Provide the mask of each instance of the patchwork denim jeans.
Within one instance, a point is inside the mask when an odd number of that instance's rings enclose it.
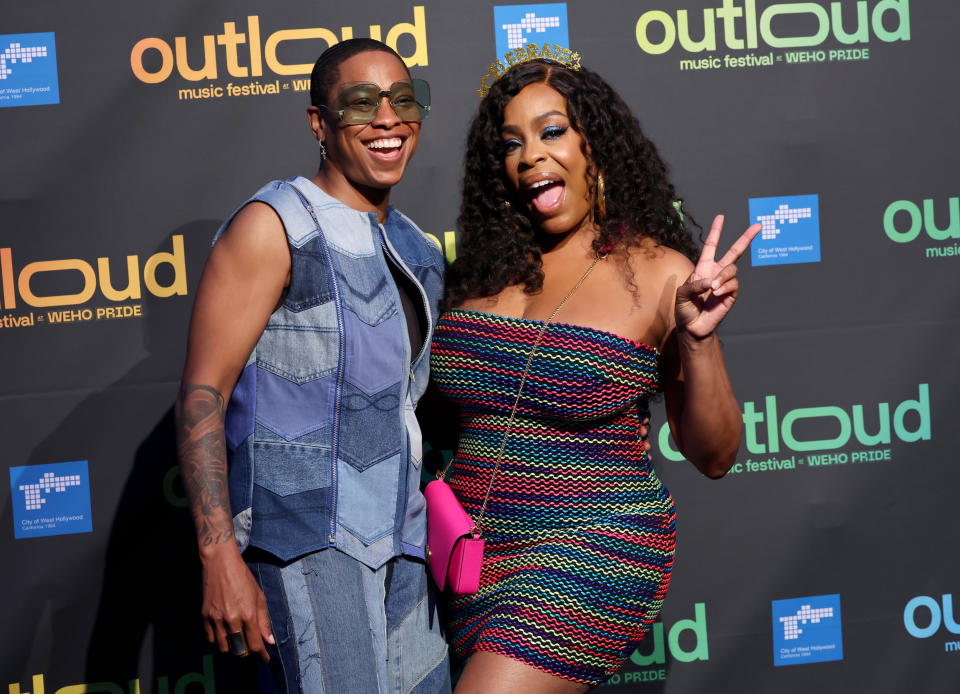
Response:
[[[261,552],[247,561],[264,592],[277,647],[270,647],[271,662],[263,668],[261,686],[264,694],[448,694],[451,690],[446,641],[442,633],[435,591],[422,562],[403,556],[393,558],[375,570],[332,548],[312,553],[290,563],[282,563]]]

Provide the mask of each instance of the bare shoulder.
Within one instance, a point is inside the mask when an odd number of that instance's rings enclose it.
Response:
[[[636,278],[645,278],[650,283],[662,287],[666,285],[678,286],[684,282],[694,269],[693,263],[682,253],[659,243],[655,240],[648,237],[642,239],[640,243],[630,248],[628,252],[628,262]]]
[[[187,359],[184,371],[184,381],[212,384],[222,393],[229,393],[271,314],[279,305],[285,288],[290,282],[291,258],[283,226],[278,216],[269,205],[253,201],[238,212],[212,250],[207,260],[194,301]]]
[[[523,315],[525,307],[530,297],[523,291],[523,285],[511,285],[492,296],[468,298],[457,307],[461,309],[511,316]]]
[[[225,231],[222,238],[217,245],[225,243],[238,249],[247,249],[253,251],[267,251],[287,248],[286,236],[282,221],[274,209],[269,204],[255,201],[247,204],[237,213]]]
[[[641,292],[655,298],[651,316],[647,342],[659,347],[662,351],[675,323],[674,308],[677,289],[684,283],[693,271],[694,265],[686,256],[649,238],[645,238],[628,250],[628,261],[637,289]]]
[[[275,284],[281,289],[289,284],[291,265],[290,251],[282,222],[272,207],[262,202],[251,202],[243,207],[235,216],[221,237],[214,246],[208,259],[204,274],[219,283],[236,281],[260,285],[273,291]]]

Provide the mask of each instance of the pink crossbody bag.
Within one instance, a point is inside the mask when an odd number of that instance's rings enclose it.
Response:
[[[606,256],[598,254],[593,262],[544,323],[541,327],[528,356],[517,393],[504,433],[495,465],[476,522],[466,512],[444,479],[455,458],[437,475],[437,479],[427,485],[424,492],[427,506],[427,537],[426,558],[433,578],[440,590],[446,590],[455,595],[474,594],[479,589],[484,543],[481,526],[494,480],[499,469],[521,394],[527,378],[533,357],[546,329],[563,306],[586,279],[597,263]]]

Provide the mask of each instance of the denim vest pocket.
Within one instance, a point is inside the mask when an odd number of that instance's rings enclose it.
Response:
[[[399,393],[401,384],[396,383],[371,396],[345,380],[342,391],[339,449],[339,457],[358,470],[363,470],[399,453],[402,439]]]
[[[349,258],[333,253],[332,257],[337,273],[337,279],[340,290],[343,307],[355,313],[358,318],[367,325],[376,326],[396,313],[398,308],[394,296],[394,290],[382,258],[375,256],[363,258]]]
[[[344,311],[344,318],[346,345],[346,361],[344,373],[344,379],[369,395],[374,396],[407,376],[404,366],[404,341],[407,340],[401,318],[396,313],[376,326],[369,325],[360,320],[352,311]]]
[[[285,561],[327,546],[327,534],[325,530],[329,522],[331,509],[331,488],[327,486],[281,497],[258,485],[254,485],[250,544],[274,554]]]
[[[285,560],[326,546],[326,533],[324,529],[329,521],[331,505],[331,471],[329,446],[307,445],[295,443],[254,442],[253,447],[255,461],[253,467],[251,545],[264,549]]]
[[[323,234],[328,247],[336,253],[353,258],[360,258],[374,256],[376,252],[373,235],[371,231],[371,225],[376,226],[370,219],[375,213],[367,212],[361,212],[348,208],[339,202],[332,205],[326,205],[316,208],[318,216],[322,218]]]
[[[370,544],[393,530],[396,522],[395,515],[399,490],[400,458],[399,453],[363,470],[358,470],[355,466],[341,462],[338,467],[339,502],[338,507],[338,522],[366,544]]]
[[[267,490],[278,496],[287,496],[305,491],[331,486],[331,472],[329,462],[330,446],[311,446],[287,443],[254,442],[255,459],[253,484]]]
[[[300,385],[336,371],[338,360],[338,335],[335,303],[331,301],[295,313],[282,306],[271,316],[257,346],[257,363],[259,367]]]
[[[332,277],[325,250],[319,237],[315,237],[299,248],[291,246],[291,281],[283,305],[295,313],[332,300],[334,295]]]
[[[257,407],[256,423],[280,436],[283,440],[292,442],[331,424],[333,419],[336,378],[335,372],[314,380],[299,384],[265,369],[259,369],[257,381]]]

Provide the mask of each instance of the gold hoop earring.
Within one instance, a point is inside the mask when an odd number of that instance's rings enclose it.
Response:
[[[607,212],[606,210],[605,191],[605,184],[602,172],[598,172],[597,177],[597,206],[600,217],[605,217]]]

